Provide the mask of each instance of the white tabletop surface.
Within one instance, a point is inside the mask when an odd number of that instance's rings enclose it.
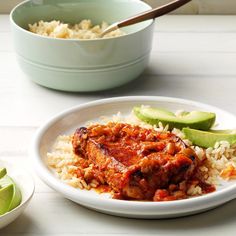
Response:
[[[5,159],[28,168],[35,178],[36,191],[32,201],[24,213],[14,222],[0,231],[0,235],[6,236],[11,235],[17,236],[28,235],[65,236],[80,235],[211,235],[233,235],[236,231],[236,200],[230,202],[213,210],[200,214],[183,218],[164,220],[140,220],[121,218],[98,213],[80,206],[64,198],[44,184],[35,174],[31,166],[30,158],[27,153],[30,142],[37,128],[52,116],[67,108],[93,100],[110,97],[136,95],[151,95],[176,97],[194,100],[220,107],[236,115],[236,16],[166,16],[159,19],[156,23],[156,29],[153,42],[153,46],[149,66],[140,78],[124,86],[108,91],[89,93],[69,93],[50,90],[35,84],[28,79],[20,69],[15,59],[11,38],[8,15],[0,15],[0,135],[0,158]]]

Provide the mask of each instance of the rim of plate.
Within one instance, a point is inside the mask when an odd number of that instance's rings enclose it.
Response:
[[[82,206],[85,200],[80,198],[86,197],[86,202],[92,202],[91,205],[96,206],[100,209],[100,206],[105,205],[104,206],[112,204],[112,205],[117,211],[123,212],[122,208],[138,211],[147,210],[152,210],[158,209],[162,211],[166,210],[166,214],[175,213],[184,209],[185,213],[195,210],[198,210],[213,207],[231,200],[236,197],[236,184],[234,184],[227,186],[223,189],[217,190],[215,192],[200,196],[186,199],[173,201],[153,202],[131,201],[102,198],[98,196],[86,195],[77,189],[67,185],[51,173],[49,169],[41,158],[38,151],[39,149],[41,139],[46,130],[55,122],[61,120],[61,118],[66,116],[78,110],[81,110],[85,108],[117,102],[139,102],[150,101],[179,103],[185,105],[192,105],[200,108],[212,110],[216,112],[222,112],[232,117],[236,120],[236,116],[228,112],[213,106],[190,100],[180,98],[157,96],[127,96],[123,97],[118,97],[101,99],[82,104],[65,110],[55,115],[45,123],[38,129],[30,146],[29,154],[33,159],[34,166],[38,174],[45,183],[68,198],[73,199],[80,199]],[[153,210],[151,214],[155,214]],[[163,211],[161,215],[165,214]]]

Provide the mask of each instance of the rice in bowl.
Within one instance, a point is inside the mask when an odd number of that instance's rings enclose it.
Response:
[[[91,39],[96,39],[101,38],[100,36],[103,31],[104,30],[109,26],[107,22],[103,21],[100,25],[93,25],[91,20],[87,19],[83,20],[77,24],[72,25],[58,21],[55,20],[48,22],[42,20],[33,24],[29,24],[29,31],[36,34],[40,35],[54,38],[71,39],[84,39],[82,40]],[[125,35],[124,31],[118,29],[104,35],[103,38],[110,38]]]

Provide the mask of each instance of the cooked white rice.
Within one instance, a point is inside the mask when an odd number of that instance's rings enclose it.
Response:
[[[33,33],[41,35],[55,38],[72,39],[95,39],[100,38],[100,35],[104,29],[105,29],[109,26],[107,22],[103,22],[99,25],[93,25],[91,21],[86,19],[81,21],[81,22],[77,24],[71,25],[54,20],[49,22],[43,21],[42,20],[33,24],[29,24],[29,31],[33,32]],[[126,34],[125,33],[119,29],[117,29],[103,36],[103,38],[108,38],[121,36]]]

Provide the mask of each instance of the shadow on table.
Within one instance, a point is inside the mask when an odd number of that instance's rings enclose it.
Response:
[[[168,80],[166,80],[166,76],[151,75],[145,74],[143,74],[134,80],[126,84],[112,89],[99,91],[91,92],[67,92],[50,89],[45,87],[41,87],[40,85],[33,84],[33,82],[31,82],[31,86],[34,87],[40,87],[43,89],[58,95],[63,94],[63,96],[76,97],[78,96],[83,97],[97,97],[101,98],[104,97],[123,96],[127,96],[132,93],[132,95],[136,95],[134,94],[141,95],[143,94],[148,95],[157,95],[157,91],[161,92],[163,87],[168,86]],[[150,91],[153,94],[148,94],[146,93]]]
[[[24,235],[22,234],[25,232],[31,232],[31,228],[33,228],[37,227],[33,222],[33,220],[27,215],[29,214],[24,213],[23,214],[19,216],[16,220],[8,225],[2,229],[0,229],[0,235],[2,236],[2,235],[6,236],[11,235],[16,233]],[[10,232],[12,233],[7,233]]]
[[[119,229],[121,225],[124,232],[132,232],[132,229],[135,229],[135,232],[139,232],[141,234],[146,232],[146,233],[150,234],[159,232],[164,233],[172,233],[177,235],[179,231],[193,232],[199,230],[199,229],[204,230],[204,228],[210,229],[213,228],[220,228],[231,223],[236,222],[236,216],[235,212],[236,200],[227,203],[214,209],[210,210],[206,212],[184,217],[168,219],[148,219],[144,220],[140,219],[135,219],[112,216],[100,213],[93,213],[95,214],[88,213],[91,220],[100,221],[102,225],[104,222],[113,226],[114,232],[117,232],[116,227]]]
[[[209,87],[213,91],[218,91],[218,84],[212,81],[217,78],[215,78],[208,76],[202,76],[202,77],[191,75],[173,75],[153,74],[148,70],[140,76],[134,80],[122,86],[113,89],[101,91],[93,92],[66,92],[54,90],[39,86],[32,82],[33,81],[24,80],[24,88],[28,85],[28,92],[27,96],[33,96],[37,93],[37,97],[45,97],[50,95],[51,100],[55,101],[56,99],[60,104],[61,98],[64,104],[67,99],[69,104],[71,104],[71,99],[73,99],[76,105],[76,100],[80,104],[86,102],[99,99],[112,97],[129,96],[162,96],[183,98],[187,99],[196,100],[200,102],[211,101],[209,97]],[[224,89],[230,92],[233,92],[233,87],[226,83],[224,85]],[[212,98],[213,104],[221,104],[221,98],[216,97]],[[199,91],[201,91],[201,96],[199,96]],[[27,95],[23,94],[21,95],[25,97]],[[50,100],[48,105],[50,107]]]
[[[205,80],[195,76],[188,76],[178,75],[174,76],[168,75],[161,75],[143,74],[136,79],[122,86],[113,89],[101,91],[93,92],[66,92],[46,89],[51,92],[56,96],[60,96],[62,93],[64,97],[73,97],[76,99],[77,97],[81,98],[98,99],[112,97],[136,95],[143,96],[141,95],[150,96],[160,96],[181,97],[185,98],[194,96],[199,97],[199,90],[205,89],[209,83],[212,85],[212,79]],[[193,83],[195,88],[193,91]]]

